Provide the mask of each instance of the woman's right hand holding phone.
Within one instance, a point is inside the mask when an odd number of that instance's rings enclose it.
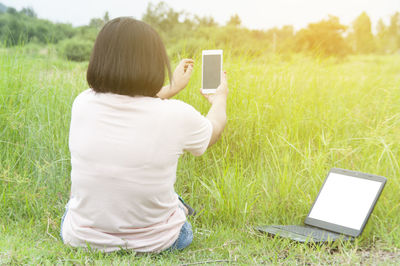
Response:
[[[220,98],[225,100],[226,101],[228,93],[227,77],[227,73],[224,71],[222,72],[221,73],[221,82],[217,89],[215,93],[204,94],[201,89],[202,96],[203,95],[212,105],[216,98]]]
[[[211,138],[209,143],[209,147],[215,143],[220,137],[222,133],[225,126],[227,120],[226,111],[226,105],[228,93],[227,75],[226,72],[221,72],[221,83],[216,90],[216,92],[212,94],[204,94],[202,93],[205,98],[211,103],[211,107],[206,117],[209,119],[213,126],[213,130]]]

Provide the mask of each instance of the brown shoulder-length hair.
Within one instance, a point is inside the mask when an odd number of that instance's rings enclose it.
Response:
[[[87,72],[87,82],[92,89],[97,92],[109,92],[117,94],[133,96],[139,95],[155,97],[162,87],[165,80],[165,70],[167,69],[170,81],[171,79],[171,70],[169,61],[165,47],[159,35],[152,27],[145,23],[129,17],[120,17],[109,21],[104,26],[97,36],[91,56]]]

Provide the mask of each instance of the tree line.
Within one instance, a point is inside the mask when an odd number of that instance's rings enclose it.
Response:
[[[251,30],[242,26],[240,17],[236,14],[232,15],[225,25],[220,25],[211,17],[204,17],[192,16],[182,11],[176,11],[161,1],[157,5],[149,4],[142,20],[150,24],[160,32],[169,46],[187,47],[189,49],[196,49],[198,44],[215,44],[214,46],[230,47],[241,52],[245,51],[249,53],[272,52],[279,53],[308,52],[320,55],[338,55],[376,53],[391,53],[400,52],[400,12],[395,12],[390,19],[390,24],[386,25],[382,19],[378,20],[377,33],[373,35],[371,19],[364,11],[348,26],[341,24],[338,17],[331,16],[318,22],[308,24],[308,26],[296,32],[291,25],[265,30]]]
[[[251,30],[244,27],[239,16],[235,14],[223,25],[218,24],[212,17],[202,17],[175,10],[162,1],[157,4],[149,4],[146,11],[140,19],[150,24],[159,32],[163,39],[170,55],[183,54],[190,56],[204,49],[212,49],[217,48],[228,49],[232,53],[257,55],[265,53],[309,53],[321,56],[344,56],[350,54],[358,54],[377,53],[384,54],[400,52],[400,13],[396,12],[390,17],[390,21],[387,26],[381,18],[378,22],[375,35],[372,30],[371,21],[367,13],[363,12],[348,26],[341,24],[338,17],[330,16],[318,22],[311,23],[305,28],[295,31],[291,25],[265,30]],[[49,44],[58,44],[60,53],[69,59],[79,61],[88,59],[94,41],[99,30],[110,19],[107,12],[103,18],[92,18],[89,25],[74,27],[70,24],[52,22],[38,18],[36,14],[32,8],[24,8],[20,11],[0,4],[0,41],[4,46],[14,46],[28,43]]]

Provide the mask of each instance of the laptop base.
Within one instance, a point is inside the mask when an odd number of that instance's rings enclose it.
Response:
[[[254,228],[262,233],[266,233],[270,235],[283,237],[291,239],[298,242],[305,243],[324,243],[333,242],[340,239],[342,241],[354,240],[353,237],[328,231],[314,227],[310,226],[286,225],[288,226],[280,225],[268,225],[264,226],[259,226]]]

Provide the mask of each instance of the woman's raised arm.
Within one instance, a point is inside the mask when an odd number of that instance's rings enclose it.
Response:
[[[211,104],[211,107],[206,117],[212,122],[213,130],[212,135],[208,147],[212,146],[220,137],[226,124],[227,119],[226,110],[226,105],[228,93],[228,88],[227,81],[226,72],[221,73],[221,83],[214,94],[203,94]]]
[[[190,59],[182,59],[174,71],[171,84],[163,87],[157,94],[158,97],[164,99],[168,99],[172,97],[178,93],[186,87],[190,79],[192,73],[194,60]]]

